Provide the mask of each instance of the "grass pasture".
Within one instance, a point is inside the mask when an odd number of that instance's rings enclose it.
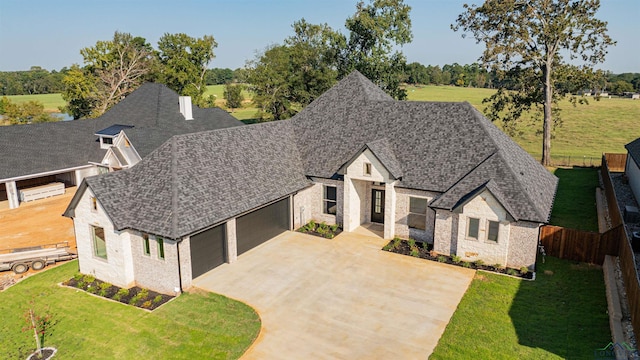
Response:
[[[93,296],[79,290],[58,286],[59,283],[72,277],[77,272],[78,262],[74,261],[32,276],[0,293],[0,359],[25,359],[35,348],[33,333],[21,331],[25,324],[22,317],[30,301],[34,301],[36,309],[48,309],[55,324],[46,335],[44,345],[58,348],[57,359],[238,359],[255,339],[260,331],[260,319],[253,309],[243,303],[215,294],[184,294],[152,312]]]
[[[17,95],[7,96],[13,103],[20,104],[30,101],[38,101],[44,105],[45,111],[50,112],[60,112],[59,107],[65,106],[66,102],[62,98],[61,93],[56,93],[52,94],[48,94],[26,95]]]

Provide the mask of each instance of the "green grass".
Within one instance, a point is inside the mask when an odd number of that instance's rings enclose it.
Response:
[[[49,307],[54,321],[58,321],[43,345],[57,347],[56,359],[159,359],[163,358],[180,359],[238,359],[255,339],[260,331],[260,319],[253,309],[244,304],[216,294],[184,294],[151,313],[140,309],[92,296],[78,290],[61,287],[57,284],[72,277],[77,271],[78,265],[75,261],[28,278],[0,294],[0,353],[7,358],[26,358],[26,354],[35,349],[33,335],[20,331],[25,326],[22,316],[30,300],[34,298],[37,308]]]
[[[605,346],[611,341],[603,276],[602,270],[598,267],[547,257],[545,264],[539,263],[536,281],[526,281],[488,273],[478,272],[460,303],[430,359],[593,359],[594,350]]]
[[[7,96],[11,101],[15,103],[20,104],[30,101],[38,101],[44,105],[45,111],[50,112],[60,112],[59,107],[61,106],[65,106],[66,102],[62,98],[61,93],[56,93],[52,94],[48,94],[26,95],[17,95]]]
[[[551,224],[553,225],[590,231],[598,232],[598,223],[595,194],[596,187],[599,186],[598,174],[598,170],[594,168],[573,168],[569,169],[559,168],[552,171],[559,179],[558,188],[551,216]]]

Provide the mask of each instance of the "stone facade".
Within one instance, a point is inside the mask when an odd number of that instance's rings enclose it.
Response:
[[[158,246],[158,238],[149,234],[149,240],[150,250],[149,255],[144,254],[143,236],[139,233],[131,233],[131,243],[133,258],[135,280],[135,284],[141,287],[151,289],[158,292],[169,294],[174,294],[180,291],[180,282],[178,268],[177,242],[166,239],[162,239],[164,246],[164,260],[160,256]]]
[[[434,250],[440,254],[460,256],[463,261],[475,261],[480,260],[489,265],[499,264],[503,266],[518,268],[525,266],[533,268],[536,257],[538,233],[541,224],[523,221],[514,221],[498,201],[489,191],[485,190],[471,199],[457,211],[451,212],[440,209],[436,211],[434,238]],[[497,241],[488,240],[489,221],[495,221],[499,223]],[[478,219],[478,235],[477,239],[468,236],[470,218]]]
[[[74,220],[74,227],[77,245],[80,272],[84,274],[90,274],[102,280],[118,286],[127,288],[135,285],[135,276],[131,243],[131,234],[127,231],[115,231],[109,218],[98,201],[97,209],[93,209],[92,199],[94,195],[90,188],[87,188],[78,203],[75,210],[78,215]],[[104,229],[104,233],[106,245],[106,260],[95,255],[92,226]]]
[[[424,242],[433,243],[433,237],[435,226],[435,211],[429,208],[428,207],[425,222],[425,230],[409,228],[408,223],[408,218],[410,207],[410,197],[414,197],[426,199],[429,203],[438,194],[436,193],[418,190],[400,188],[396,188],[396,198],[395,235],[401,238],[408,239],[413,239]]]
[[[296,229],[306,224],[311,220],[318,222],[324,222],[330,225],[337,224],[342,225],[343,221],[344,189],[342,181],[327,179],[315,180],[312,186],[301,191],[294,195],[292,208],[293,216],[293,228]],[[324,185],[335,186],[336,188],[337,206],[336,215],[325,214],[323,210],[324,204]]]

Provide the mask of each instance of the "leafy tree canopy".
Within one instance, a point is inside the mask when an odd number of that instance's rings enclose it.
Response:
[[[482,65],[493,69],[517,81],[519,88],[515,91],[506,91],[503,87],[488,100],[487,115],[494,120],[500,119],[513,128],[523,111],[533,108],[543,110],[543,147],[542,164],[550,165],[551,134],[552,124],[560,122],[558,101],[568,93],[557,84],[571,78],[586,79],[595,74],[591,66],[604,61],[607,47],[616,43],[607,35],[607,23],[597,19],[596,14],[600,4],[600,0],[486,0],[481,6],[464,4],[465,11],[457,17],[456,24],[452,25],[452,30],[471,34],[477,42],[486,45],[480,60]],[[582,61],[582,66],[568,66],[566,56],[571,62]]]
[[[4,122],[8,122],[10,125],[58,121],[58,118],[44,111],[44,105],[37,101],[30,101],[20,104],[15,104],[5,96],[0,99],[0,113]]]

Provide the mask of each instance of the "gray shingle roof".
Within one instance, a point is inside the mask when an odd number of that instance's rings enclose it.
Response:
[[[432,202],[431,207],[454,209],[472,193],[485,188],[492,192],[515,219],[539,222],[548,222],[558,180],[468,103],[410,102],[393,100],[358,72],[354,72],[325,93],[290,120],[246,126],[174,137],[130,170],[86,179],[118,229],[131,228],[173,238],[184,236],[309,186],[307,177],[331,178],[363,148],[369,148],[400,181],[398,186],[442,193]]]
[[[628,153],[637,165],[640,166],[640,138],[637,139],[625,145],[626,150],[627,149]]]
[[[171,238],[176,238],[187,235],[243,212],[248,211],[301,189],[311,184],[304,175],[289,120],[278,122],[176,136],[173,137],[130,170],[85,179],[118,229],[132,228]]]
[[[96,135],[100,135],[115,136],[119,134],[122,130],[131,128],[134,126],[128,125],[122,125],[116,124],[108,127],[97,132],[96,131]]]
[[[115,124],[123,124],[136,127],[124,130],[138,152],[143,157],[162,144],[173,135],[242,125],[243,124],[221,109],[201,109],[194,106],[194,120],[186,121],[179,111],[178,94],[163,85],[147,83],[136,90],[100,117],[93,119],[38,124],[7,126],[0,126],[0,180],[10,178],[86,165],[90,162],[99,162],[107,151],[100,148],[96,133]]]

